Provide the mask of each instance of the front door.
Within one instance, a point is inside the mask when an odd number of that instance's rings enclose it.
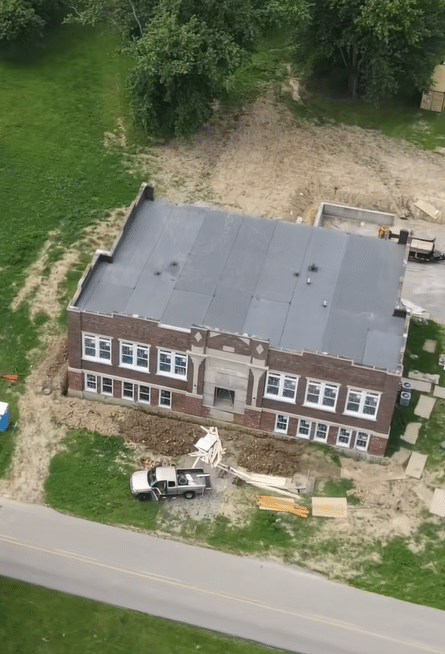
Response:
[[[220,410],[233,411],[234,407],[235,396],[235,392],[231,390],[223,388],[215,387],[214,400],[214,406]]]

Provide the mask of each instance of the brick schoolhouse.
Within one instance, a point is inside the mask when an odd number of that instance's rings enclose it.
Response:
[[[294,439],[304,439],[382,457],[386,449],[391,420],[401,380],[403,358],[409,319],[400,302],[407,252],[406,244],[298,224],[235,214],[220,210],[155,201],[153,188],[144,184],[111,251],[98,251],[68,308],[69,352],[69,395],[136,406],[151,412],[183,414],[270,432]]]

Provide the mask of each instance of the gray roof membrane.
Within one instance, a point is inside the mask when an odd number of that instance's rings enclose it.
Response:
[[[396,243],[340,232],[191,206],[179,206],[159,201],[146,201],[140,207],[115,252],[112,263],[100,262],[77,301],[79,309],[108,314],[115,312],[130,315],[136,314],[165,324],[186,328],[196,325],[269,339],[271,346],[291,350],[313,350],[350,358],[359,363],[396,370],[403,341],[404,320],[392,316],[398,298],[399,278],[403,271],[404,248]]]

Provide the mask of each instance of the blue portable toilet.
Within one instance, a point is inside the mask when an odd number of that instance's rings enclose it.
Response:
[[[0,431],[6,431],[6,430],[9,426],[11,421],[10,414],[10,409],[9,404],[8,404],[4,402],[0,402]]]

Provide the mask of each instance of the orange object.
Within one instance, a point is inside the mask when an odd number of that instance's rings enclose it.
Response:
[[[7,379],[9,381],[14,381],[14,382],[18,380],[18,375],[16,374],[7,374],[3,375],[0,375],[0,377]]]
[[[305,507],[294,503],[294,500],[285,498],[277,498],[269,496],[257,495],[255,497],[260,509],[285,512],[293,514],[303,518],[307,518],[309,514],[309,510]]]

